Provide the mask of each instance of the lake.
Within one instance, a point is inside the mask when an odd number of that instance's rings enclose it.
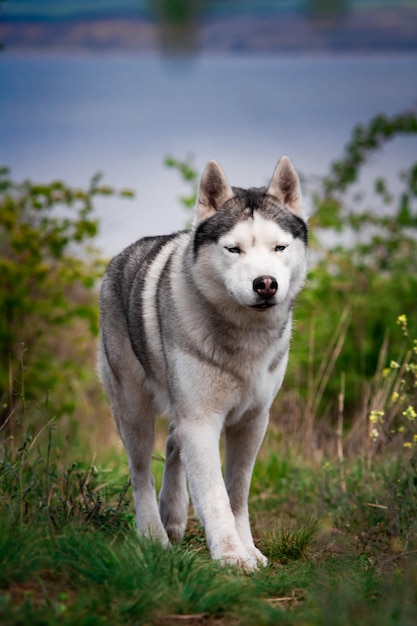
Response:
[[[376,113],[394,114],[416,106],[417,98],[417,55],[379,56],[203,57],[187,60],[169,60],[157,57],[135,56],[46,56],[3,53],[0,58],[0,161],[11,167],[14,179],[30,178],[39,182],[60,178],[71,184],[86,185],[94,172],[104,171],[106,183],[135,189],[138,195],[134,201],[108,200],[98,203],[102,226],[99,242],[106,254],[113,254],[140,236],[167,232],[182,228],[189,217],[178,201],[178,196],[187,190],[177,173],[164,167],[164,156],[185,157],[191,153],[199,170],[212,158],[219,160],[232,185],[255,186],[267,183],[281,154],[289,155],[297,169],[306,175],[325,174],[330,162],[340,155],[354,125],[367,122]],[[368,171],[389,175],[417,158],[417,139],[396,139],[371,161]]]

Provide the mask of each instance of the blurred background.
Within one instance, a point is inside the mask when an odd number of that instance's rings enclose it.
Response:
[[[232,185],[245,187],[267,185],[279,156],[288,154],[300,174],[311,228],[311,266],[307,284],[297,305],[294,338],[286,381],[272,412],[272,423],[312,451],[335,450],[337,426],[339,454],[343,436],[346,449],[370,456],[386,444],[417,449],[417,322],[417,1],[411,0],[33,0],[3,0],[0,5],[0,163],[11,169],[0,171],[0,429],[4,441],[19,428],[60,417],[73,441],[101,441],[109,431],[109,411],[94,370],[98,327],[97,293],[106,260],[139,237],[179,230],[189,221],[199,174],[209,159],[219,160]]]
[[[177,199],[184,189],[180,177],[163,163],[167,155],[183,160],[191,156],[198,172],[212,157],[220,162],[233,185],[253,186],[266,184],[280,155],[287,153],[304,176],[325,174],[332,159],[339,157],[355,123],[366,123],[375,113],[393,114],[415,106],[417,95],[417,1],[411,0],[106,0],[6,0],[1,2],[0,40],[4,48],[0,56],[0,161],[10,166],[15,179],[30,178],[43,182],[58,178],[75,185],[85,185],[98,170],[114,185],[134,188],[137,198],[132,204],[115,200],[99,204],[101,226],[97,241],[108,256],[114,254],[139,236],[169,232],[183,227],[188,218]],[[397,139],[385,155],[383,150],[376,166],[389,174],[417,152],[417,141],[408,139]]]

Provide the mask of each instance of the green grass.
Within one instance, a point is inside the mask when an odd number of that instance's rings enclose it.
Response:
[[[25,435],[16,454],[12,455],[9,441],[3,442],[0,464],[0,623],[5,626],[30,625],[73,626],[139,624],[265,624],[349,626],[353,624],[384,626],[417,624],[417,480],[415,460],[412,456],[375,460],[369,468],[359,458],[346,464],[342,486],[339,464],[327,462],[311,466],[286,454],[279,456],[277,439],[269,435],[255,469],[251,497],[251,511],[256,542],[269,558],[269,566],[251,574],[211,562],[200,525],[192,516],[183,544],[166,549],[155,543],[139,540],[133,528],[133,515],[125,459],[116,455],[103,468],[82,463],[64,464],[53,444],[55,435],[49,427],[37,439]]]
[[[307,556],[307,552],[314,540],[316,536],[318,528],[318,523],[316,519],[311,519],[294,528],[289,525],[283,525],[271,531],[263,541],[263,545],[265,554],[270,560],[277,561],[286,564],[292,561],[298,560]]]

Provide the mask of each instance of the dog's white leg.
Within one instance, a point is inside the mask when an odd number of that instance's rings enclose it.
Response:
[[[248,569],[255,569],[258,564],[257,559],[245,549],[237,531],[235,521],[222,475],[219,448],[219,441],[223,420],[217,415],[211,415],[209,419],[202,416],[197,419],[182,420],[177,427],[177,434],[181,452],[181,458],[184,463],[191,495],[195,510],[205,529],[207,543],[212,557],[224,563],[242,566]]]
[[[110,397],[113,416],[127,451],[136,516],[137,530],[139,535],[147,536],[160,541],[165,545],[169,543],[167,535],[160,519],[153,476],[151,472],[151,463],[154,441],[154,412],[149,394],[141,388],[137,381],[129,381],[122,385],[113,378],[110,385],[106,385]]]
[[[184,468],[180,457],[180,453],[175,430],[175,424],[171,422],[166,447],[166,459],[164,471],[163,483],[160,495],[160,503],[159,507],[162,521],[169,537],[173,541],[180,541],[184,534],[187,522],[189,505],[189,498],[187,489],[186,476]]]
[[[225,479],[232,510],[235,517],[237,531],[246,550],[259,564],[266,565],[268,559],[254,546],[250,525],[248,507],[248,498],[253,468],[258,451],[263,439],[268,421],[268,414],[256,416],[251,415],[237,424],[225,429],[226,448],[225,469]]]
[[[139,428],[123,428],[122,436],[128,455],[135,509],[138,534],[161,541],[166,546],[169,542],[168,537],[161,521],[157,502],[154,479],[150,469],[154,439],[153,425],[141,423]]]

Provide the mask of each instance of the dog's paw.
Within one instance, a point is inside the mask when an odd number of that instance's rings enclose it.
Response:
[[[150,527],[151,526],[145,527],[137,525],[137,533],[140,538],[148,539],[152,541],[160,543],[164,547],[169,547],[170,543],[168,536],[165,530],[162,526],[163,525]]]
[[[180,542],[184,535],[187,523],[188,505],[188,499],[184,501],[182,506],[167,506],[167,503],[161,499],[160,504],[160,512],[162,523],[171,542],[176,543]]]
[[[164,522],[166,532],[169,538],[170,542],[175,543],[179,543],[183,539],[185,531],[186,524],[181,522],[179,523],[174,523],[171,521],[167,521],[166,523]]]
[[[222,564],[235,566],[248,571],[252,571],[258,569],[258,568],[267,566],[268,562],[267,558],[254,546],[250,546],[243,550],[223,555],[219,560]]]
[[[263,567],[267,566],[268,562],[267,558],[263,555],[261,551],[253,545],[254,546],[246,546],[246,549],[249,555],[257,562],[257,566],[259,566]]]
[[[254,546],[250,552],[243,547],[243,545],[234,545],[230,542],[222,544],[211,550],[212,558],[219,561],[223,565],[229,565],[249,571],[257,569],[261,564],[265,564],[266,558]]]
[[[225,555],[219,559],[220,563],[225,566],[232,566],[247,571],[251,571],[256,570],[259,566],[258,561],[247,553],[242,554],[233,554]]]

